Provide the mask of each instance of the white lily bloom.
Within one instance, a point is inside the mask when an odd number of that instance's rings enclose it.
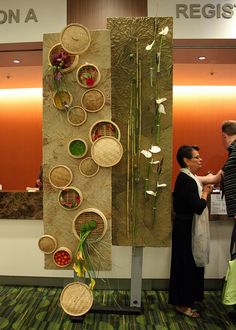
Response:
[[[157,188],[166,187],[168,185],[166,184],[157,184]]]
[[[158,161],[160,160],[154,161],[153,160],[149,163],[154,165],[160,163],[160,161]]]
[[[167,35],[167,34],[169,31],[169,29],[167,25],[166,27],[159,32],[159,35]]]
[[[142,154],[147,158],[151,158],[152,157],[152,153],[150,151],[146,150],[142,150],[141,153]]]
[[[149,152],[153,153],[156,154],[154,153],[159,153],[161,150],[162,149],[158,146],[152,145],[150,149],[149,148]]]
[[[147,51],[151,50],[155,42],[155,38],[152,43],[147,45],[146,48],[146,50],[149,50]]]
[[[165,108],[163,104],[160,104],[158,107],[158,112],[164,114],[166,114]]]
[[[157,193],[153,191],[148,191],[150,190],[146,191],[146,194],[154,196],[156,196]]]
[[[158,98],[160,99],[156,99],[156,104],[160,104],[167,100],[167,98]]]

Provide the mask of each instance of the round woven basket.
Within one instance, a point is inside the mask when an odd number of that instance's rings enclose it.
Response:
[[[100,211],[96,209],[92,208],[88,208],[88,209],[83,210],[77,214],[73,222],[72,226],[72,230],[76,238],[79,239],[80,237],[80,225],[88,222],[92,220],[97,222],[96,223],[96,228],[92,230],[87,239],[87,242],[90,243],[96,242],[101,240],[104,236],[107,230],[107,220],[103,213]]]
[[[60,297],[60,302],[61,306],[65,313],[66,313],[71,316],[80,316],[87,313],[89,311],[92,306],[93,302],[93,294],[91,290],[86,284],[79,282],[75,282],[68,284],[62,291]]]
[[[39,239],[38,243],[39,249],[46,254],[50,254],[54,252],[56,250],[57,246],[57,241],[53,236],[49,235],[44,235]]]
[[[81,204],[83,200],[82,192],[77,188],[75,187],[70,186],[61,190],[58,195],[58,204],[66,210],[74,210],[78,208]]]
[[[78,63],[79,57],[79,56],[72,53],[67,50],[63,47],[61,43],[57,43],[49,50],[48,57],[48,62],[52,67],[56,62],[57,64],[57,60],[56,59],[62,57],[60,56],[64,56],[66,58],[66,62],[68,62],[59,70],[63,73],[72,72],[70,71],[74,70]]]
[[[110,136],[120,140],[120,130],[116,123],[113,122],[109,120],[101,120],[103,121],[98,121],[93,124],[90,128],[89,133],[89,138],[92,144],[94,142],[99,138],[105,136]]]
[[[53,103],[54,107],[60,110],[67,110],[70,106],[72,104],[73,98],[71,93],[67,91],[56,91],[58,92],[54,92],[53,97]]]
[[[49,175],[49,181],[52,186],[60,189],[70,185],[71,181],[72,183],[73,176],[72,172],[70,168],[64,165],[56,165],[50,170]]]
[[[73,157],[74,158],[81,158],[85,156],[87,152],[88,148],[87,144],[84,140],[80,139],[72,139],[68,144],[68,151],[69,155]]]
[[[81,87],[88,88],[92,88],[96,86],[99,82],[101,77],[100,71],[96,65],[89,63],[85,63],[77,69],[76,74],[76,79],[78,83]]]
[[[89,30],[84,26],[80,24],[74,23],[67,25],[62,31],[60,37],[63,48],[72,54],[81,54],[85,52],[89,47],[91,42],[91,38]]]
[[[105,97],[102,91],[101,91],[97,89],[93,89],[85,91],[81,98],[81,103],[84,109],[89,112],[97,112],[103,108],[105,104]]]
[[[80,106],[74,106],[69,109],[67,113],[67,119],[70,124],[74,126],[79,126],[85,123],[85,122],[87,118],[87,114],[85,110]]]
[[[98,172],[99,171],[99,167],[92,158],[93,157],[88,157],[81,160],[79,167],[80,172],[83,176],[87,177],[91,177],[95,176]]]
[[[54,252],[53,256],[53,260],[55,264],[59,267],[63,268],[66,267],[70,265],[73,259],[72,253],[70,249],[66,247],[60,247]]]
[[[115,165],[121,160],[123,153],[123,149],[122,145],[119,140],[113,137],[107,136],[103,136],[95,141],[92,145],[91,150],[91,154],[93,159],[99,166],[104,167],[110,167]]]

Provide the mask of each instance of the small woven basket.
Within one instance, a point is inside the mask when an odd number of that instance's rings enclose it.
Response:
[[[99,167],[92,158],[93,157],[88,157],[81,160],[79,167],[80,172],[83,176],[87,177],[91,177],[95,176],[98,172],[99,171]]]
[[[70,168],[64,165],[56,165],[50,170],[49,175],[49,181],[52,186],[60,189],[70,185],[72,181],[73,177],[73,176],[72,172]]]
[[[48,235],[44,235],[39,239],[38,243],[39,249],[46,254],[50,254],[54,252],[56,250],[57,246],[57,241],[54,236]]]
[[[105,97],[102,91],[97,89],[93,89],[85,91],[81,98],[81,103],[84,109],[89,112],[97,112],[101,110],[104,107],[105,103]]]
[[[100,81],[101,76],[100,71],[96,65],[89,63],[87,63],[79,67],[76,73],[76,79],[79,85],[84,88],[94,88]]]
[[[73,71],[76,67],[78,63],[79,59],[79,56],[71,53],[64,48],[61,43],[57,43],[49,50],[48,57],[48,61],[49,65],[53,66],[54,64],[54,58],[56,57],[60,57],[62,54],[67,57],[67,61],[70,63],[65,67],[60,69],[61,72],[63,73],[67,73]]]
[[[96,222],[96,228],[92,230],[87,239],[87,242],[90,243],[96,242],[101,240],[104,236],[107,230],[108,225],[107,224],[107,220],[103,213],[100,211],[96,209],[92,208],[88,208],[88,209],[83,210],[77,214],[73,222],[72,226],[72,230],[74,234],[77,239],[80,239],[80,225],[88,222],[92,220]]]
[[[101,120],[103,121],[98,121],[93,124],[90,128],[89,132],[89,136],[91,143],[95,142],[98,138],[105,136],[110,136],[120,140],[120,130],[116,123],[112,122],[114,121],[106,120]]]
[[[88,150],[88,147],[86,142],[82,139],[72,139],[68,144],[68,152],[71,157],[76,158],[81,158],[85,156]]]
[[[80,316],[87,313],[90,309],[92,307],[93,301],[93,294],[91,290],[86,284],[79,282],[75,282],[68,284],[62,291],[60,297],[60,302],[61,306],[65,313],[71,316]]]
[[[83,200],[82,192],[78,189],[79,188],[69,186],[61,190],[58,195],[58,204],[66,210],[74,210],[78,208],[81,204]]]
[[[69,109],[67,113],[67,119],[70,124],[74,126],[79,126],[85,123],[85,122],[87,118],[87,114],[85,110],[80,106],[74,106]]]
[[[110,167],[115,165],[121,160],[123,153],[123,149],[122,145],[119,140],[113,137],[109,136],[103,136],[95,141],[92,145],[91,150],[91,154],[93,159],[99,166],[104,167]]]
[[[53,260],[56,266],[63,268],[64,268],[70,265],[73,259],[72,253],[70,249],[66,247],[60,247],[54,252],[53,256]]]
[[[91,38],[89,30],[83,25],[81,24],[74,23],[67,25],[62,31],[60,37],[61,43],[63,46],[63,48],[72,54],[81,54],[85,52],[89,47],[91,42]]]
[[[70,106],[72,104],[73,98],[71,93],[67,91],[56,91],[58,92],[54,92],[53,97],[53,103],[54,107],[60,110],[67,110]]]

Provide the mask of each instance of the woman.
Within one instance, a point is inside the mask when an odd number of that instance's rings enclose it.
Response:
[[[172,251],[169,294],[169,303],[175,305],[177,311],[191,317],[200,317],[199,313],[193,310],[192,306],[194,302],[203,300],[204,290],[204,267],[197,267],[192,254],[192,224],[194,214],[201,215],[207,205],[207,198],[212,189],[212,186],[206,185],[202,187],[200,183],[197,179],[196,174],[202,166],[202,160],[199,154],[199,148],[196,146],[184,146],[180,147],[177,153],[177,160],[181,168],[181,171],[176,180],[173,197],[175,216],[173,224],[172,241]]]

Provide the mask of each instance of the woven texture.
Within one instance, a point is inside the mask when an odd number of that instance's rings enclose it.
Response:
[[[72,54],[81,54],[86,51],[89,47],[90,46],[91,38],[90,33],[86,27],[80,24],[69,24],[61,33],[61,43],[63,46],[63,48]]]
[[[43,235],[39,240],[38,245],[41,251],[42,251],[46,254],[50,254],[54,252],[55,251],[57,246],[57,242],[55,238],[53,236],[47,235]]]
[[[79,169],[82,175],[86,177],[90,177],[94,176],[98,173],[99,169],[99,167],[92,158],[93,157],[87,157],[80,162]]]
[[[52,185],[57,188],[63,188],[69,185],[72,181],[73,176],[72,172],[69,167],[62,165],[58,165],[51,169],[51,170],[49,174],[49,180]]]
[[[81,103],[84,108],[89,112],[96,112],[102,109],[105,103],[105,97],[103,93],[100,90],[96,89],[93,89],[86,91],[83,95],[81,99]]]
[[[92,306],[93,302],[93,296],[92,292],[87,285],[79,282],[75,282],[67,285],[63,290],[60,297],[60,302],[62,307],[65,312],[66,313],[72,316],[79,316],[84,314],[87,313]]]
[[[121,159],[123,154],[123,148],[120,142],[116,139],[112,137],[104,136],[95,141],[91,149],[91,153],[94,160],[98,165],[104,167],[108,167],[116,165]]]
[[[87,115],[85,111],[82,107],[78,106],[73,106],[75,107],[70,108],[67,113],[67,118],[70,124],[72,124],[74,126],[79,126],[83,124],[86,120],[87,119]]]

